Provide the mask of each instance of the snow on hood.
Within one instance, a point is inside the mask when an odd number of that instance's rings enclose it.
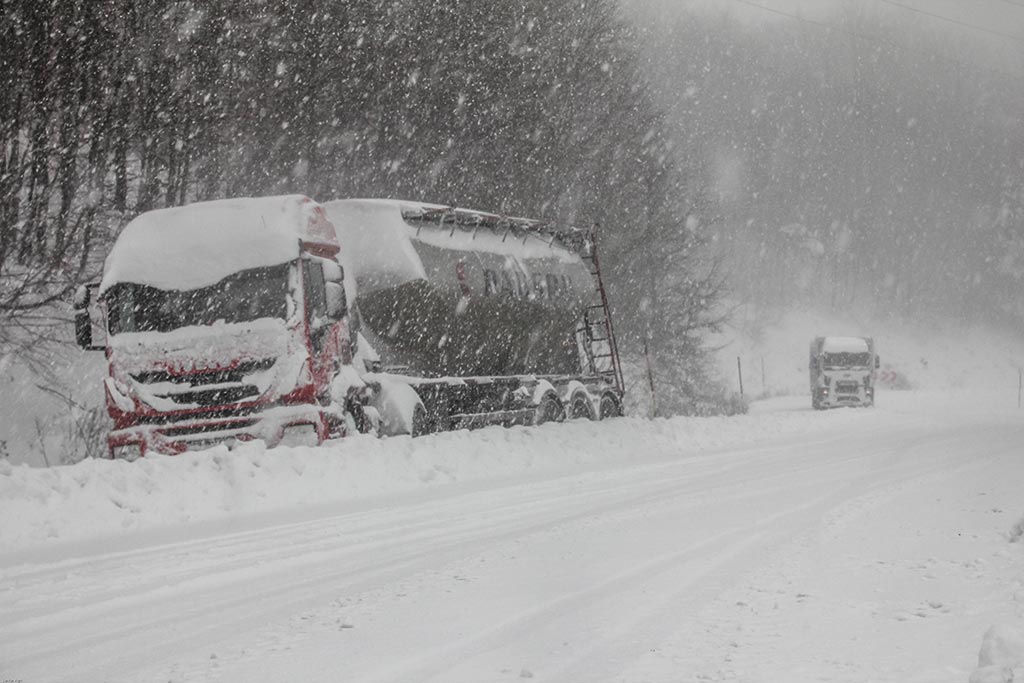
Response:
[[[122,231],[107,258],[100,289],[101,293],[116,283],[123,282],[147,285],[163,289],[191,290],[212,285],[231,274],[252,268],[278,265],[298,257],[300,239],[332,243],[336,240],[319,204],[301,195],[261,198],[239,198],[205,202],[144,213],[132,220]]]
[[[228,323],[220,321],[208,326],[189,326],[166,332],[131,332],[114,335],[109,338],[110,347],[118,368],[131,372],[150,370],[158,367],[178,373],[220,369],[237,360],[258,360],[288,356],[291,338],[287,325],[283,320],[265,318],[243,323]]]
[[[276,397],[292,389],[306,358],[304,350],[293,337],[285,321],[267,318],[244,323],[227,323],[220,321],[209,326],[191,326],[164,333],[144,332],[119,334],[110,337],[111,361],[117,380],[133,386],[133,392],[154,408],[165,410],[189,407],[164,401],[160,396],[165,386],[158,384],[143,384],[131,378],[135,375],[151,371],[165,371],[175,375],[185,375],[226,369],[240,363],[275,360],[272,367],[247,377],[246,381],[258,387],[261,393],[272,392]]]

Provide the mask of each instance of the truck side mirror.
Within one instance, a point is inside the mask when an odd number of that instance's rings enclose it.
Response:
[[[78,346],[84,350],[104,350],[103,346],[95,345],[93,339],[93,324],[89,309],[92,302],[94,290],[98,289],[98,282],[79,286],[76,290],[73,303],[75,323],[75,335]]]
[[[92,338],[92,326],[88,311],[84,311],[75,313],[75,335],[78,346],[84,350],[94,350]]]
[[[340,283],[329,281],[325,283],[326,287],[326,312],[328,317],[333,320],[341,320],[348,312],[347,299],[344,287]]]
[[[875,369],[881,368],[880,367],[880,357],[876,355],[875,358]]]

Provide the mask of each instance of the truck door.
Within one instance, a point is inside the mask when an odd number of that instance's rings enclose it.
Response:
[[[335,371],[338,356],[337,335],[333,333],[335,326],[327,313],[327,302],[325,278],[322,264],[313,259],[303,259],[303,277],[306,308],[306,323],[309,334],[311,356],[310,360],[311,368],[318,391],[322,393],[326,388]]]

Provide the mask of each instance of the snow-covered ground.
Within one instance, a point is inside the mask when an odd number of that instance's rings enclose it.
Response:
[[[887,367],[916,389],[879,391],[877,408],[812,412],[805,390],[806,331],[734,342],[722,355],[764,357],[773,397],[755,401],[749,415],[726,418],[625,419],[380,440],[357,436],[317,449],[262,449],[259,444],[128,463],[89,460],[69,467],[35,468],[0,463],[0,678],[30,681],[766,681],[1004,681],[1024,677],[1024,415],[1018,407],[1014,365],[1023,347],[996,335],[977,335],[974,352],[937,333],[902,337],[860,329],[821,329],[820,320],[812,334],[874,334]]]

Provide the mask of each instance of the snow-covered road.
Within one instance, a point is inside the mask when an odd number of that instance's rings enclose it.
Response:
[[[1024,513],[1024,415],[1011,406],[932,395],[884,394],[877,409],[814,413],[802,398],[766,401],[749,416],[718,420],[618,421],[368,442],[372,457],[392,461],[377,475],[407,482],[395,488],[367,479],[373,470],[340,445],[322,452],[210,453],[143,463],[84,463],[63,474],[9,467],[0,473],[3,551],[0,555],[0,678],[26,681],[555,681],[966,681],[975,667],[983,633],[994,623],[1018,624],[1024,616],[1024,543],[1015,542]],[[287,470],[287,496],[277,497],[252,481]],[[323,485],[349,478],[332,498]],[[94,528],[121,519],[116,535]],[[205,493],[217,501],[210,509],[198,503]],[[417,459],[434,455],[433,470]],[[201,456],[221,463],[209,469]]]

